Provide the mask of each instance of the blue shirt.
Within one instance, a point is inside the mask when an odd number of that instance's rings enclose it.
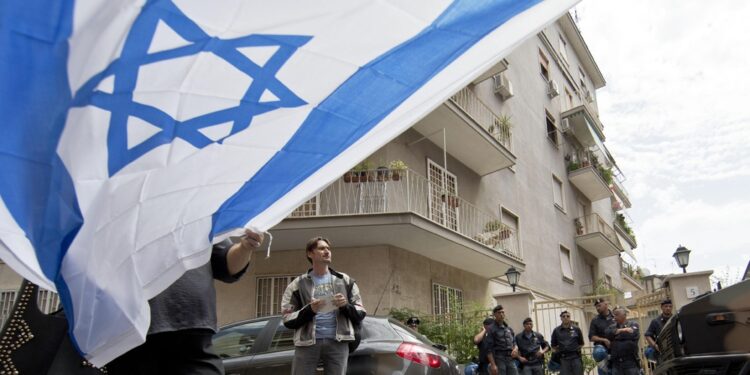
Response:
[[[336,335],[336,310],[325,313],[317,313],[315,319],[315,337],[318,339],[324,338],[335,339]],[[318,276],[313,273],[311,275],[314,283],[313,298],[319,299],[323,297],[333,296],[333,289],[332,276],[329,272],[322,276]]]

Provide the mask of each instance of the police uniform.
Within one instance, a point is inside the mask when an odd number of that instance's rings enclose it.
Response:
[[[646,332],[645,332],[644,336],[648,337],[652,337],[654,341],[657,341],[658,335],[662,329],[664,325],[670,317],[666,317],[663,315],[661,315],[651,321],[649,326]]]
[[[539,358],[536,354],[543,348],[546,348],[548,345],[542,334],[532,331],[528,336],[525,330],[522,332],[515,336],[516,345],[518,346],[519,354],[523,357],[527,359],[527,362],[522,364],[522,373],[535,374],[543,374],[543,358]]]
[[[557,348],[557,353],[559,353],[561,366],[560,375],[583,375],[583,366],[581,356],[581,348],[584,344],[582,332],[579,328],[571,324],[567,329],[561,325],[554,329],[551,338],[551,344],[553,348]]]
[[[511,355],[512,351],[515,345],[515,336],[513,330],[506,323],[500,324],[496,322],[491,327],[485,339],[487,342],[487,350],[492,354],[500,375],[518,375]]]
[[[612,367],[613,375],[638,375],[640,366],[639,353],[639,348],[640,328],[637,322],[633,321],[626,321],[622,324],[613,323],[606,331],[606,336],[610,341],[610,366]],[[616,331],[623,328],[631,328],[633,332],[631,333],[622,332],[617,335]]]

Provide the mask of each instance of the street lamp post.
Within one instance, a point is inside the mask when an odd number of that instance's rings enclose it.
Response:
[[[512,266],[506,271],[505,275],[507,278],[509,283],[512,287],[513,292],[515,292],[516,287],[518,284],[520,277],[520,272],[513,267]]]
[[[689,255],[691,251],[684,247],[685,246],[680,245],[676,250],[673,256],[677,263],[679,267],[683,268],[683,273],[686,273],[686,268],[689,262]]]

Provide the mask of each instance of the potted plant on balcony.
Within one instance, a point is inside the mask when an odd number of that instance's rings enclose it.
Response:
[[[344,176],[344,181],[348,183],[349,182],[357,183],[358,182],[367,182],[370,178],[375,179],[371,176],[369,171],[372,169],[372,163],[368,161],[363,161],[354,167],[348,172]]]
[[[579,163],[577,161],[573,160],[568,163],[568,172],[572,172],[580,168],[581,167]]]
[[[405,172],[408,167],[402,160],[397,160],[390,161],[389,166],[392,180],[397,181],[400,179],[400,175]]]

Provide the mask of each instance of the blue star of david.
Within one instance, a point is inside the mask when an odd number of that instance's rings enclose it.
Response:
[[[226,40],[210,36],[176,7],[171,0],[151,0],[146,4],[134,23],[126,39],[121,55],[102,71],[91,78],[75,93],[73,107],[95,106],[111,113],[107,140],[109,176],[111,176],[146,153],[161,145],[168,144],[179,138],[200,149],[215,142],[220,143],[228,137],[249,127],[254,117],[280,108],[291,108],[307,104],[274,76],[298,48],[310,40],[311,36],[289,35],[270,35],[254,34]],[[237,106],[208,113],[182,121],[177,120],[158,108],[133,101],[133,94],[141,65],[192,55],[201,52],[213,53],[253,79]],[[148,50],[160,19],[190,44],[149,54]],[[127,125],[129,116],[136,117],[157,127],[159,131],[144,141],[128,150],[127,143]],[[239,52],[238,47],[273,46],[278,48],[262,67]],[[231,133],[214,142],[198,130],[232,121]],[[114,88],[110,94],[96,89],[98,85],[109,76],[114,76]],[[274,94],[278,100],[260,102],[261,95],[267,90]]]

